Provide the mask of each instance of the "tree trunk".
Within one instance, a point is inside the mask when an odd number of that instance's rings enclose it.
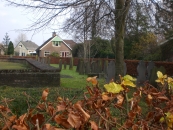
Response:
[[[116,9],[114,13],[115,13],[115,41],[112,46],[114,46],[115,52],[114,50],[115,54],[115,63],[116,61],[115,68],[116,66],[115,73],[115,81],[118,80],[119,80],[119,75],[124,75],[124,42],[125,26],[125,21],[127,14],[129,10],[130,2],[132,0],[114,0],[116,8],[115,6],[115,10]]]

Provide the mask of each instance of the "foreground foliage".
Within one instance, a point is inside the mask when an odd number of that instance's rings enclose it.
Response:
[[[48,97],[49,93],[49,89],[45,89],[42,93],[41,99],[34,108],[30,106],[32,105],[28,103],[28,111],[20,116],[13,114],[9,107],[10,99],[5,99],[0,102],[0,129],[5,130],[11,129],[16,130],[28,130],[32,129],[39,130],[58,130],[73,129],[86,130],[84,129],[101,130],[105,129],[109,130],[114,129],[125,130],[129,129],[136,130],[150,130],[148,129],[157,130],[169,130],[173,129],[173,97],[172,95],[173,79],[164,75],[160,72],[157,72],[158,77],[157,81],[160,87],[156,88],[147,83],[142,87],[136,88],[132,95],[129,94],[131,88],[136,86],[133,82],[136,80],[134,78],[128,75],[121,77],[120,75],[120,83],[111,81],[109,84],[104,85],[104,89],[98,86],[97,77],[91,77],[87,78],[88,86],[87,84],[86,91],[83,95],[83,99],[74,102],[75,97],[70,99],[58,96],[55,102],[49,102]],[[145,102],[146,107],[141,107],[139,102]],[[30,96],[25,93],[25,96],[29,98]]]

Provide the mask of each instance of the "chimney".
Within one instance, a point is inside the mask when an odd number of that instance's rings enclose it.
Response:
[[[52,32],[52,37],[55,37],[56,36],[56,32],[54,32],[56,31]]]

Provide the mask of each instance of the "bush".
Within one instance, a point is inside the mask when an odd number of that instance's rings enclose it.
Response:
[[[58,130],[58,128],[65,129],[91,129],[93,130],[104,129],[108,130],[113,129],[121,129],[119,130],[130,129],[135,130],[142,129],[146,129],[156,130],[160,129],[165,130],[169,130],[173,129],[173,98],[172,93],[173,83],[173,79],[164,75],[159,71],[157,72],[158,78],[156,81],[160,87],[158,89],[149,84],[146,83],[144,87],[134,88],[136,87],[134,83],[136,79],[128,75],[121,77],[120,75],[121,82],[112,82],[104,85],[104,89],[99,87],[96,77],[88,77],[86,91],[83,95],[83,99],[72,102],[76,98],[74,97],[70,99],[63,97],[59,97],[53,102],[49,102],[47,98],[49,94],[49,89],[45,89],[42,94],[41,100],[38,103],[34,108],[28,107],[30,109],[24,114],[19,116],[12,113],[8,107],[7,100],[3,100],[0,105],[0,109],[1,113],[0,120],[1,124],[0,128],[3,130],[7,129],[24,130],[32,129],[43,130]],[[28,106],[33,106],[29,104],[28,104]]]
[[[53,52],[48,56],[59,57],[59,53],[57,52]]]

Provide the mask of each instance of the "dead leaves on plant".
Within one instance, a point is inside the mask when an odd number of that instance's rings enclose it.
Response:
[[[1,114],[0,118],[3,117],[3,125],[0,129],[5,130],[13,129],[16,130],[31,130],[29,129],[38,130],[64,130],[71,129],[82,130],[87,129],[96,130],[107,129],[105,130],[114,129],[122,130],[127,129],[138,130],[139,128],[143,130],[147,130],[151,129],[154,130],[164,128],[163,130],[169,130],[173,129],[173,97],[169,98],[166,96],[165,91],[160,91],[156,88],[149,85],[144,87],[138,88],[136,90],[132,95],[130,99],[128,99],[127,95],[129,92],[130,87],[136,87],[132,82],[136,80],[129,75],[125,75],[127,76],[121,77],[121,83],[112,82],[104,86],[106,92],[103,92],[98,86],[97,77],[88,77],[86,82],[91,82],[93,87],[86,86],[87,90],[84,94],[84,98],[74,103],[70,100],[66,98],[58,97],[56,101],[52,103],[48,101],[49,89],[45,89],[42,94],[41,99],[35,108],[29,109],[28,112],[18,117],[14,114],[11,111],[6,105],[0,105],[0,110]],[[166,80],[166,76],[158,73],[159,78],[158,81],[159,83],[164,84]],[[140,101],[144,99],[145,107],[141,107]],[[173,79],[167,79],[170,81],[167,83],[172,83]],[[117,118],[117,112],[119,116]],[[145,111],[145,114],[142,112]],[[144,110],[146,109],[150,111]]]

